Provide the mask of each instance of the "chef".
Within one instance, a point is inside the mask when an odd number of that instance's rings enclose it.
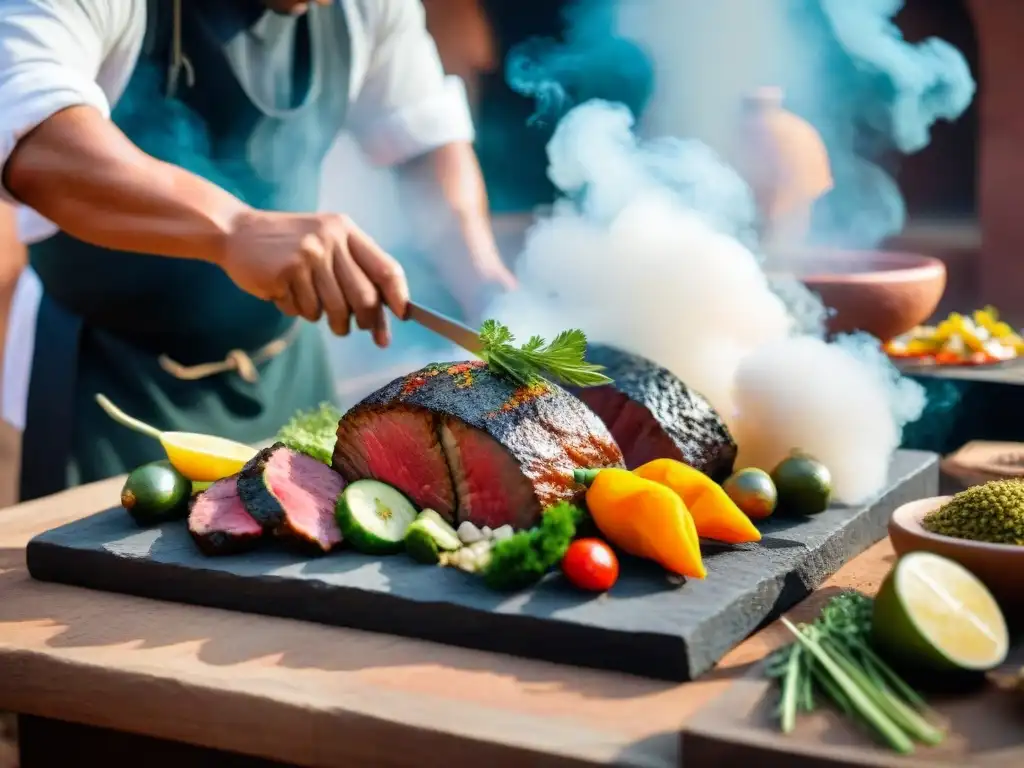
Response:
[[[473,128],[460,80],[444,76],[419,0],[5,0],[0,5],[0,159],[3,197],[18,207],[20,237],[31,245],[9,309],[2,378],[2,419],[22,432],[20,494],[24,500],[121,472],[160,456],[160,446],[111,422],[92,399],[99,391],[133,415],[162,429],[211,433],[249,443],[267,438],[295,411],[332,398],[333,385],[319,330],[309,322],[325,317],[333,333],[345,335],[354,324],[384,347],[390,340],[386,308],[402,316],[410,293],[401,266],[353,222],[342,215],[316,213],[321,161],[343,127],[352,133],[372,160],[431,180],[452,245],[439,264],[469,303],[474,288],[510,287],[514,282],[494,247],[481,173],[471,146]]]
[[[20,242],[17,235],[14,209],[0,202],[0,382],[3,382],[4,350],[6,335],[6,325],[15,287],[26,258],[24,246]],[[0,417],[0,508],[16,503],[18,496],[18,477],[21,433]]]

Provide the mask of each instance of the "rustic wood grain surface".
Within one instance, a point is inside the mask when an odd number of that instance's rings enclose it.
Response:
[[[678,733],[684,721],[725,689],[728,684],[786,638],[781,628],[773,625],[742,644],[699,681],[681,685],[471,651],[402,638],[115,595],[32,581],[24,567],[24,546],[34,534],[107,507],[123,481],[118,478],[0,511],[0,709],[58,718],[311,766],[453,766],[473,755],[473,764],[551,766],[624,764],[665,767],[679,764]],[[838,588],[850,587],[873,593],[894,557],[885,541],[846,566],[790,615],[806,619]]]

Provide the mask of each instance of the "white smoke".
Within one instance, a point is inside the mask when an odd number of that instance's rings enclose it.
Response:
[[[769,469],[791,449],[800,448],[820,457],[833,474],[837,499],[851,504],[865,500],[882,488],[891,453],[898,447],[903,423],[919,416],[925,402],[919,386],[898,380],[874,341],[861,338],[834,345],[802,333],[804,319],[794,317],[772,289],[754,254],[729,232],[743,231],[749,196],[737,175],[699,142],[637,142],[627,109],[593,100],[572,110],[559,124],[548,148],[551,178],[566,195],[550,217],[536,224],[516,265],[522,289],[499,300],[489,312],[523,336],[535,333],[548,336],[567,327],[581,327],[593,341],[608,343],[658,362],[705,396],[724,417],[738,440],[742,464]],[[724,210],[739,211],[731,221],[721,217]]]
[[[643,112],[643,134],[693,136],[723,151],[735,131],[737,106],[744,94],[761,85],[782,86],[787,107],[812,123],[826,143],[836,187],[819,205],[815,218],[815,240],[840,247],[871,248],[903,229],[906,213],[899,186],[886,169],[889,152],[912,153],[927,147],[934,123],[958,119],[970,105],[977,89],[966,59],[953,45],[934,37],[910,44],[893,20],[906,4],[901,0],[573,0],[574,15],[608,19],[604,35],[619,34],[637,43],[648,54],[656,73],[653,98]],[[600,52],[573,39],[556,53],[581,59],[588,51],[595,58]],[[541,63],[557,76],[557,57],[550,51]]]

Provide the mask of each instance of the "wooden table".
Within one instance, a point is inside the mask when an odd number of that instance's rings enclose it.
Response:
[[[107,765],[188,765],[417,766],[583,766],[617,764],[667,767],[680,764],[678,733],[683,722],[785,638],[781,627],[772,626],[746,641],[698,682],[679,685],[299,622],[179,605],[33,581],[25,570],[24,545],[37,533],[110,506],[123,480],[114,479],[0,511],[0,709],[21,713],[23,768],[80,762],[84,753]],[[807,619],[836,586],[874,592],[894,556],[885,541],[846,566],[793,614]]]

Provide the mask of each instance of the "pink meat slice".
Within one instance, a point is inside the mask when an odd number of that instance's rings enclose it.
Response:
[[[286,449],[280,449],[273,452],[267,461],[264,471],[264,482],[277,499],[285,513],[285,524],[278,534],[293,537],[313,543],[325,552],[329,551],[343,540],[335,518],[335,504],[345,485],[344,479],[328,466],[307,455]]]
[[[236,476],[217,481],[193,500],[188,520],[188,530],[203,553],[212,555],[243,551],[254,546],[263,535],[262,527],[246,511],[238,495]]]

